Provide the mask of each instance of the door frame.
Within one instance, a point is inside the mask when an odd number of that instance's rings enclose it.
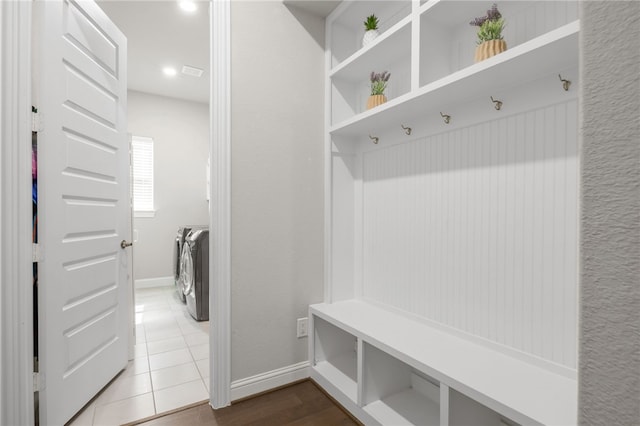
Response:
[[[210,282],[209,302],[211,319],[209,358],[211,375],[210,380],[210,403],[213,408],[220,408],[230,405],[231,381],[231,148],[231,83],[230,79],[231,21],[231,0],[212,0],[209,7],[210,19],[210,133],[209,150],[211,158],[210,173],[210,225],[213,238],[209,238],[209,246]]]
[[[32,71],[31,55],[32,23],[32,0],[20,0],[12,2],[0,2],[0,98],[2,114],[0,118],[1,145],[0,150],[0,260],[0,331],[0,424],[34,424],[33,334],[31,216],[31,115]],[[230,98],[230,0],[210,0],[210,124],[209,147],[211,155],[210,220],[214,238],[210,239],[210,263],[214,271],[210,276],[210,305],[212,309],[210,333],[210,404],[214,409],[230,405],[231,365],[230,300],[231,220],[230,197],[230,131],[231,127]]]
[[[22,0],[13,2],[0,2],[0,109],[2,113],[0,119],[0,214],[0,336],[0,424],[34,424],[33,365],[33,315],[31,222],[32,212],[31,189],[31,15],[31,0]]]

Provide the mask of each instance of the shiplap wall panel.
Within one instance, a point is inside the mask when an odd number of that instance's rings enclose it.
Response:
[[[363,297],[461,330],[571,368],[576,368],[577,232],[578,214],[577,101],[567,102],[368,152],[363,153],[363,225]]]

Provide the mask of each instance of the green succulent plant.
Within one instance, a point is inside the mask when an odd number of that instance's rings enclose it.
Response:
[[[481,44],[485,41],[494,40],[499,40],[503,39],[502,32],[505,26],[505,22],[503,18],[494,21],[488,20],[483,23],[480,27],[477,34],[478,38],[477,44]]]
[[[373,14],[369,16],[368,16],[364,22],[365,29],[366,31],[373,30],[377,30],[379,21],[377,17]]]

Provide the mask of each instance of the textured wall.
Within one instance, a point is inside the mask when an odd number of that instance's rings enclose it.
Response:
[[[208,155],[209,118],[207,105],[133,91],[128,92],[128,132],[137,136],[151,137],[154,141],[154,204],[156,211],[155,218],[134,218],[134,227],[138,232],[138,240],[134,246],[134,276],[135,280],[173,276],[172,266],[173,244],[177,227],[186,224],[208,224],[208,203],[206,199],[206,167]]]
[[[234,1],[231,5],[231,57],[232,181],[231,188],[232,240],[232,351],[232,381],[248,377],[307,360],[307,338],[296,339],[296,318],[307,316],[308,304],[322,301],[323,247],[323,59],[324,21],[300,11],[290,10],[279,1]]]
[[[640,425],[640,25],[640,2],[584,1],[581,10],[582,93],[583,131],[582,176],[581,307],[579,389],[579,421],[581,425]]]

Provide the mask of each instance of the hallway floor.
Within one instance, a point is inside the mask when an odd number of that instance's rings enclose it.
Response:
[[[235,403],[228,407],[215,411],[206,403],[148,421],[140,423],[134,423],[144,426],[226,426],[249,425],[300,426],[304,425],[333,426],[356,426],[360,423],[353,419],[310,380],[302,382]]]
[[[178,299],[173,287],[158,287],[136,290],[136,334],[135,359],[129,362],[125,369],[68,424],[72,426],[115,425],[134,421],[208,399],[209,395],[209,322],[196,322],[189,314],[185,305]]]

